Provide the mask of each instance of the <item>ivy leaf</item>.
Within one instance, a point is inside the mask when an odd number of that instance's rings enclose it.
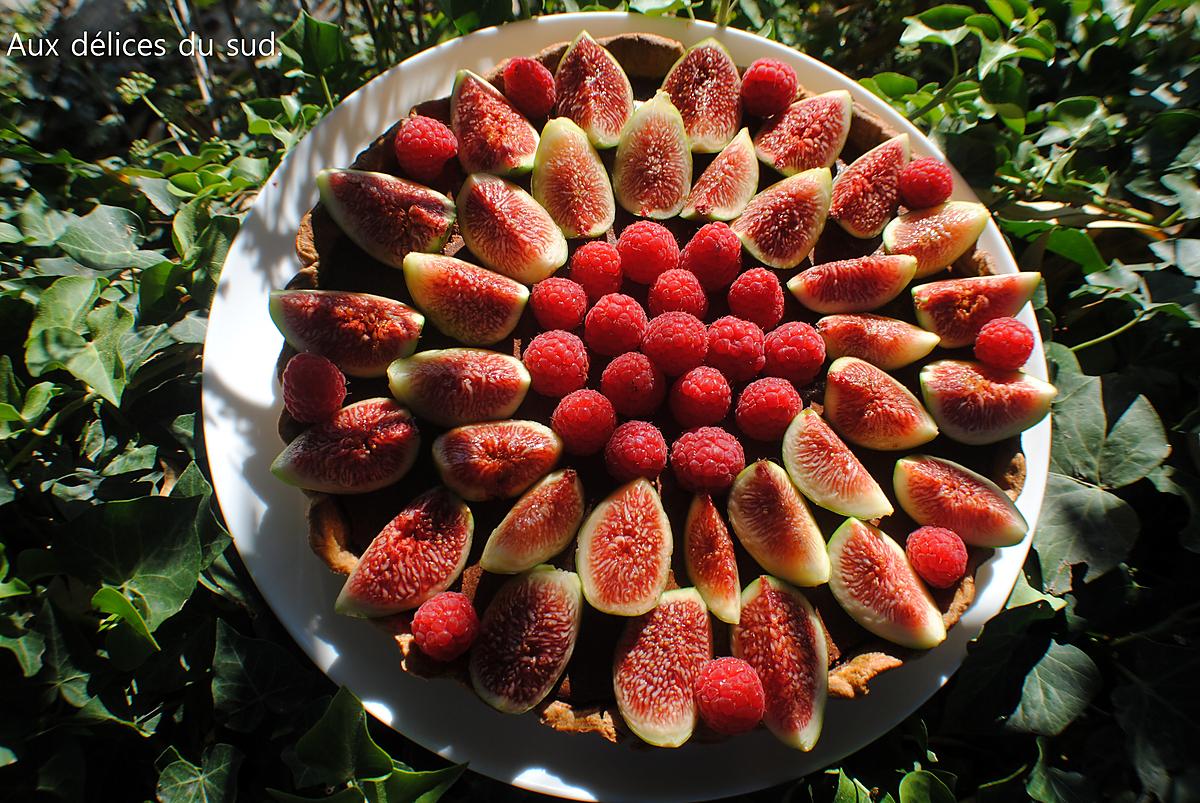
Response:
[[[1021,700],[1008,722],[1009,727],[1019,731],[1050,736],[1059,734],[1084,711],[1099,691],[1102,683],[1099,670],[1090,657],[1074,645],[1052,642],[1044,655],[1025,678]]]
[[[843,770],[839,769],[838,774],[837,788],[832,803],[872,803],[872,797],[869,789],[856,779],[849,777]]]
[[[312,685],[309,677],[287,650],[272,642],[242,636],[222,619],[217,624],[213,666],[212,691],[214,710],[219,721],[232,730],[249,733],[259,726],[267,712],[281,716],[293,713],[306,702]]]
[[[56,280],[41,294],[33,320],[28,331],[27,340],[31,339],[40,332],[48,328],[61,327],[77,331],[82,330],[85,323],[87,314],[96,304],[105,283],[92,277],[74,276],[66,276]]]
[[[463,773],[467,766],[459,765],[445,768],[441,770],[418,772],[397,763],[391,775],[380,781],[364,781],[361,785],[366,798],[371,803],[436,803]]]
[[[163,257],[157,253],[138,250],[144,238],[141,219],[133,212],[121,207],[99,205],[83,217],[72,220],[57,241],[57,245],[69,256],[82,264],[95,270],[110,271],[133,267],[148,267],[161,261]]]
[[[102,354],[95,344],[89,342],[74,331],[63,326],[40,330],[26,345],[26,365],[32,376],[39,377],[52,370],[65,370],[94,389],[114,405],[119,405],[126,383],[124,368],[112,354]]]
[[[158,763],[164,765],[161,770],[156,789],[156,799],[161,803],[233,803],[237,798],[237,773],[243,758],[242,753],[230,744],[218,743],[209,748],[203,755],[200,767],[182,758],[175,747],[169,747],[159,758]]]
[[[29,245],[37,247],[46,247],[54,244],[65,231],[69,221],[75,217],[49,208],[43,196],[36,192],[32,192],[26,198],[19,211],[18,220],[24,238]]]
[[[1200,479],[1167,464],[1163,464],[1149,474],[1148,478],[1160,493],[1167,493],[1180,497],[1188,509],[1188,517],[1185,524],[1179,530],[1179,538],[1182,545],[1191,552],[1200,552]]]
[[[142,615],[134,604],[118,589],[108,585],[103,585],[93,596],[91,602],[93,607],[125,623],[155,651],[162,649],[154,638]]]
[[[0,648],[11,652],[21,668],[22,675],[27,678],[34,677],[41,669],[46,646],[44,637],[36,630],[27,628],[26,625],[31,617],[27,614],[17,614],[11,613],[0,613]]]
[[[1099,799],[1091,783],[1081,773],[1065,771],[1048,765],[1046,755],[1046,739],[1040,736],[1037,741],[1038,749],[1038,759],[1026,783],[1026,791],[1030,798],[1041,803],[1092,803]]]
[[[1142,479],[1164,462],[1171,450],[1161,420],[1147,398],[1140,394],[1122,414],[1105,438],[1101,449],[1098,479],[1101,485],[1111,488],[1119,488]]]
[[[954,795],[939,778],[932,773],[924,770],[917,770],[906,774],[901,780],[899,786],[899,803],[955,803],[956,799]]]
[[[1048,479],[1042,511],[1033,543],[1038,555],[1046,590],[1059,596],[1072,589],[1072,567],[1083,564],[1083,581],[1088,582],[1102,575],[1124,560],[1138,535],[1140,524],[1137,514],[1125,501],[1103,489],[1051,471]]]
[[[392,760],[371,738],[367,725],[367,715],[357,697],[343,686],[332,699],[326,711],[314,726],[298,740],[295,747],[293,773],[297,788],[323,785],[338,786],[352,779],[381,780],[392,773]]]

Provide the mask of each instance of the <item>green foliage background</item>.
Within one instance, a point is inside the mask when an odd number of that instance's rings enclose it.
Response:
[[[110,59],[0,59],[0,798],[117,801],[526,799],[532,797],[444,762],[366,717],[358,701],[316,672],[259,600],[214,510],[199,428],[199,358],[209,300],[241,217],[282,155],[341,97],[407,55],[473,29],[535,14],[581,10],[575,0],[463,1],[348,0],[313,11],[329,21],[250,2],[185,0],[168,5],[127,0],[138,33],[175,40],[189,27],[241,36],[281,32],[281,56],[272,61],[163,59],[141,65]],[[807,52],[856,78],[932,134],[993,210],[1023,267],[1047,277],[1036,305],[1057,385],[1053,460],[1045,507],[1025,576],[946,688],[899,727],[829,771],[747,797],[753,801],[1200,800],[1198,652],[1200,549],[1199,303],[1200,21],[1188,0],[988,0],[931,7],[916,0],[825,2],[633,0],[633,12],[722,18]],[[53,8],[36,4],[0,11],[0,32],[55,35],[70,28]]]

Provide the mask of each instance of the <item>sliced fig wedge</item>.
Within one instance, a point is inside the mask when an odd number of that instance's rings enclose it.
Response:
[[[465,425],[448,431],[436,439],[433,445],[433,459],[443,482],[470,502],[511,498],[519,495],[550,471],[561,456],[562,442],[552,430],[536,421],[509,420]]]
[[[818,320],[816,326],[825,343],[827,356],[833,359],[848,356],[862,359],[885,371],[892,371],[910,364],[928,355],[941,341],[937,335],[901,320],[865,313],[826,316]]]
[[[566,548],[578,529],[584,514],[584,491],[582,483],[574,469],[563,469],[547,476],[523,495],[489,536],[480,559],[480,565],[486,571],[504,574],[515,574],[548,560]]]
[[[741,110],[740,101],[741,81],[739,72],[728,52],[720,42],[710,37],[689,48],[667,73],[662,85],[683,118],[685,130],[692,150],[706,153],[719,151],[733,139],[741,124]]]
[[[328,358],[345,373],[354,377],[375,377],[383,375],[393,360],[413,354],[426,320],[419,312],[394,299],[362,293],[314,290],[282,290],[270,292],[269,309],[272,320],[290,345],[299,351],[309,351]]]
[[[784,469],[770,460],[759,460],[744,469],[735,480],[729,494],[728,513],[733,530],[745,549],[764,569],[797,585],[816,586],[825,583],[829,576],[829,564],[822,535],[806,503]]]
[[[582,614],[580,581],[576,574],[546,565],[540,565],[509,580],[499,589],[482,616],[478,635],[470,652],[469,671],[473,688],[487,704],[504,713],[522,713],[533,708],[545,698],[558,681],[570,659],[577,640]]]
[[[450,234],[455,218],[454,204],[448,197],[427,187],[388,174],[345,169],[324,169],[318,173],[316,180],[321,202],[344,233],[367,254],[389,266],[399,268],[409,252],[436,252],[444,245]]]
[[[966,252],[976,242],[986,226],[989,216],[987,209],[980,203],[952,201],[932,208],[907,213],[889,222],[883,232],[883,248],[890,254],[907,254],[917,258],[916,279],[928,276],[946,268]]]
[[[834,534],[829,543],[829,553],[832,566],[829,587],[841,607],[862,627],[881,638],[912,649],[928,649],[942,642],[947,636],[942,616],[924,585],[910,565],[902,548],[884,532],[866,523],[850,517]]]
[[[286,483],[311,491],[342,494],[366,493],[391,485],[407,474],[415,461],[420,443],[417,425],[409,411],[389,398],[371,398],[344,407],[327,423],[316,425],[304,431],[283,450],[271,466],[272,473]]]
[[[406,284],[414,302],[441,332],[468,346],[491,345],[508,336],[517,325],[529,296],[529,289],[513,279],[449,256],[413,253],[404,258],[403,270]]]
[[[743,127],[732,140],[707,167],[693,186],[680,215],[687,220],[704,219],[714,221],[728,221],[740,216],[757,190],[759,179],[759,165],[748,130]]]
[[[1022,372],[998,370],[975,361],[939,360],[926,365],[921,371],[920,380],[922,395],[935,421],[946,436],[961,443],[972,445],[990,444],[1021,433],[1044,418],[1057,391],[1052,385]]]
[[[1014,316],[1032,296],[1041,280],[1041,274],[1036,272],[1013,273],[929,282],[911,289],[918,323],[926,329],[940,336],[943,347],[956,348],[971,345],[984,324],[997,318]]]
[[[602,150],[616,145],[623,129],[634,110],[634,96],[628,77],[616,59],[584,30],[575,39],[561,58],[555,76],[555,85],[558,115],[571,119],[585,132],[594,146]]]
[[[926,455],[912,455],[897,461],[893,477],[895,492],[901,508],[918,524],[945,527],[954,531],[968,544],[983,547],[1001,547],[1019,543],[1027,532],[1029,526],[1010,498],[991,480],[952,461]]]
[[[444,488],[436,488],[419,496],[410,503],[372,540],[349,576],[335,603],[335,610],[341,614],[366,617],[388,616],[415,608],[453,584],[463,570],[472,541],[473,519],[469,508],[457,497]]]
[[[853,357],[842,357],[832,363],[826,375],[825,413],[833,427],[850,442],[870,449],[885,450],[909,449],[927,443],[937,436],[938,428],[931,416],[912,393],[890,375],[867,362]]]
[[[893,508],[877,482],[823,419],[812,408],[804,410],[794,419],[783,437],[783,461],[789,477],[806,497],[819,506],[840,514],[866,519],[878,518],[892,514]]]
[[[849,133],[852,116],[852,103],[850,93],[844,90],[837,90],[795,101],[780,115],[768,119],[753,139],[759,160],[787,176],[815,168],[831,168],[843,148]]]
[[[492,175],[477,173],[469,176],[463,184],[457,197],[460,229],[466,245],[487,267],[524,284],[531,285],[549,276],[566,262],[568,250],[567,242],[552,218],[531,196],[515,184]]]
[[[576,566],[579,571],[585,597],[593,607],[605,613],[623,616],[639,615],[653,608],[667,583],[673,546],[671,527],[658,494],[647,480],[637,479],[619,488],[595,508],[580,529],[577,541]]]
[[[613,663],[613,686],[619,712],[632,732],[648,744],[661,747],[678,747],[690,739],[698,720],[694,687],[700,668],[713,654],[712,634],[708,613],[701,595],[692,587],[663,592],[654,610],[629,620],[618,643]]]
[[[825,630],[813,607],[800,591],[773,577],[763,575],[753,581],[742,594],[742,618],[731,630],[731,647],[733,655],[744,660],[754,668],[762,681],[766,700],[764,724],[784,744],[806,752],[814,748],[822,729],[828,686],[828,650]]]
[[[867,239],[878,236],[895,213],[898,203],[900,173],[909,160],[910,147],[907,134],[900,134],[865,153],[838,174],[833,184],[830,217],[838,222],[846,232],[855,237]]]
[[[730,534],[717,508],[706,493],[694,496],[686,519],[684,537],[686,566],[688,575],[708,607],[719,620],[732,624],[738,621],[740,614],[740,586],[736,558]]]
[[[482,77],[468,70],[460,70],[456,76],[451,97],[451,127],[458,142],[458,157],[465,173],[483,172],[498,175],[520,175],[532,169],[538,144],[538,133],[524,116],[508,101],[500,91]]]
[[[831,173],[826,167],[799,173],[770,186],[751,198],[742,215],[730,225],[746,249],[763,264],[776,269],[792,269],[809,255],[826,222],[831,194]]]
[[[615,218],[615,202],[607,171],[584,131],[567,117],[551,119],[544,127],[535,160],[531,186],[533,197],[546,209],[566,238],[599,237],[611,228]]]
[[[621,134],[616,153],[612,181],[617,202],[631,214],[654,219],[665,219],[677,216],[687,200],[692,174],[692,158],[681,115],[665,92],[660,90],[652,99],[638,107]]]
[[[393,396],[411,409],[420,417],[446,427],[507,418],[513,415],[525,397],[530,384],[530,376],[521,361],[512,356],[488,350],[457,348],[425,351],[393,362],[388,371],[389,388]]]
[[[794,276],[787,284],[789,290],[805,308],[821,314],[863,312],[875,310],[897,297],[915,275],[917,261],[914,257],[873,254],[867,256],[816,265]]]

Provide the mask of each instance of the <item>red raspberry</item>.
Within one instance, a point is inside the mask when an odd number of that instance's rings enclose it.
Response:
[[[635,299],[623,294],[612,293],[601,297],[587,314],[585,321],[585,338],[589,346],[600,355],[612,356],[635,350],[639,347],[647,325],[645,312]]]
[[[645,220],[628,225],[622,232],[616,246],[621,258],[621,265],[625,276],[632,281],[642,284],[652,284],[663,272],[679,267],[680,251],[673,234],[661,224]]]
[[[669,404],[673,415],[678,424],[684,428],[716,424],[726,416],[731,405],[732,393],[729,383],[721,372],[709,366],[701,366],[689,371],[678,379],[671,388]]]
[[[478,631],[479,621],[471,601],[463,594],[458,592],[442,592],[423,603],[413,615],[411,626],[412,635],[419,649],[429,657],[439,661],[450,661],[458,657],[468,650],[475,639]]]
[[[685,312],[703,319],[708,307],[707,298],[695,274],[681,268],[677,268],[663,272],[655,281],[648,294],[648,307],[651,315],[659,315],[666,312]]]
[[[796,97],[798,88],[798,79],[793,68],[785,63],[771,59],[759,59],[752,63],[743,75],[741,89],[742,107],[747,114],[762,117],[772,116],[781,112],[789,106]]]
[[[586,291],[589,302],[594,303],[606,294],[619,292],[622,280],[621,257],[615,246],[603,241],[591,241],[580,247],[573,255],[570,262],[570,278],[582,286]]]
[[[661,473],[667,463],[667,449],[665,439],[657,427],[645,421],[631,420],[618,426],[609,440],[605,449],[605,463],[610,474],[619,481],[627,481],[639,477],[653,479]]]
[[[599,452],[608,441],[616,425],[615,411],[609,399],[596,390],[582,389],[572,392],[561,399],[551,416],[551,427],[561,437],[566,452],[577,455],[590,455]]]
[[[737,277],[730,288],[727,296],[730,312],[737,317],[753,322],[765,330],[770,330],[782,320],[784,309],[784,297],[782,287],[774,272],[765,268],[753,268]]]
[[[814,379],[825,360],[825,342],[814,328],[804,322],[789,322],[778,327],[766,336],[764,349],[766,361],[764,373],[769,376],[781,377],[798,386],[806,385]]]
[[[932,526],[922,526],[910,534],[905,545],[906,556],[915,571],[926,583],[937,588],[949,588],[959,581],[966,572],[967,556],[966,546],[958,534],[949,529]]]
[[[728,656],[705,662],[701,667],[695,682],[695,697],[699,715],[710,728],[720,734],[733,735],[753,729],[761,720],[765,710],[765,693],[760,679],[755,670],[744,660]]]
[[[764,367],[764,336],[762,330],[755,324],[730,315],[715,320],[710,326],[708,333],[709,344],[707,363],[721,371],[732,382],[746,381],[757,375]]]
[[[710,292],[726,289],[741,270],[741,241],[726,223],[714,222],[705,225],[696,232],[683,250],[680,260],[680,266],[696,275],[702,287]]]
[[[521,113],[530,118],[540,118],[548,115],[555,103],[555,83],[553,74],[537,60],[526,57],[512,58],[508,63],[503,74],[504,94]]]
[[[947,165],[939,160],[931,157],[924,157],[912,161],[903,168],[899,180],[900,197],[904,205],[910,209],[922,209],[939,205],[949,199],[953,189],[953,177]]]
[[[346,397],[346,379],[342,372],[329,359],[313,353],[299,353],[292,357],[285,366],[281,381],[285,408],[292,417],[301,423],[316,423],[330,420],[341,407]]]
[[[669,376],[680,375],[704,363],[708,348],[707,330],[703,322],[695,316],[686,312],[666,312],[649,321],[640,349],[660,369]]]
[[[589,361],[587,351],[579,337],[566,331],[554,330],[537,335],[526,347],[522,359],[531,377],[531,386],[536,392],[553,397],[561,397],[584,386],[588,379]]]
[[[666,395],[666,381],[661,371],[653,365],[647,356],[638,352],[628,352],[613,359],[603,371],[600,384],[602,393],[611,401],[616,411],[625,417],[636,417],[649,416],[659,408]]]
[[[1015,318],[1007,317],[994,319],[984,324],[977,336],[974,347],[975,356],[987,365],[1006,370],[1016,370],[1022,367],[1032,352],[1034,344],[1033,334],[1029,328]]]
[[[723,428],[708,426],[690,430],[682,434],[674,443],[671,450],[671,461],[676,477],[685,489],[697,492],[720,492],[726,490],[745,466],[745,458],[741,443]]]
[[[396,134],[393,143],[395,154],[402,172],[408,177],[418,182],[427,183],[433,182],[440,176],[447,161],[457,156],[458,144],[453,133],[446,125],[435,119],[417,115],[409,118],[403,122]]]
[[[566,330],[574,329],[582,323],[587,307],[587,296],[583,288],[575,282],[565,278],[553,277],[539,282],[533,287],[529,300],[535,318],[540,326],[545,330],[559,329]]]
[[[780,439],[803,406],[800,395],[789,381],[776,377],[768,377],[754,381],[744,388],[739,398],[735,414],[738,426],[746,435],[756,440],[771,441]]]

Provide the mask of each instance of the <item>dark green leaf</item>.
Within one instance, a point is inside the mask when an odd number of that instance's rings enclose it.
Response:
[[[122,621],[149,644],[156,651],[161,649],[152,634],[142,615],[131,601],[118,589],[106,585],[100,588],[93,596],[91,602],[93,607]]]
[[[44,329],[59,327],[78,331],[83,329],[87,314],[94,307],[104,286],[103,282],[91,277],[67,276],[56,280],[53,284],[42,293],[28,335],[30,339]]]
[[[1147,476],[1159,492],[1172,494],[1182,499],[1188,511],[1186,523],[1179,531],[1179,538],[1182,545],[1193,552],[1200,552],[1200,479],[1164,463]]]
[[[844,771],[839,769],[838,774],[837,788],[832,803],[872,803],[872,797],[869,789],[856,779],[850,777]]]
[[[1052,593],[1061,594],[1072,589],[1072,568],[1083,566],[1082,577],[1086,583],[1104,574],[1124,559],[1138,536],[1140,525],[1136,513],[1124,500],[1098,487],[1055,473],[1050,473],[1043,506],[1033,545],[1038,554],[1046,589]]]
[[[1147,398],[1139,395],[1121,415],[1104,440],[1100,456],[1099,475],[1100,484],[1110,488],[1119,488],[1140,480],[1161,464],[1170,453],[1171,449],[1160,419]]]
[[[32,192],[22,205],[18,219],[24,238],[33,246],[44,247],[52,245],[62,236],[73,216],[48,208],[42,195]]]
[[[9,613],[0,613],[0,649],[10,651],[21,668],[22,674],[25,678],[34,677],[41,669],[46,646],[44,637],[36,630],[25,627],[29,619],[28,614],[20,615]]]
[[[1020,702],[1008,722],[1009,727],[1021,731],[1046,735],[1057,735],[1085,710],[1101,688],[1100,671],[1088,655],[1073,645],[1053,642],[1047,651],[1026,677]]]
[[[243,637],[223,621],[218,621],[216,633],[216,645],[213,660],[212,694],[215,713],[225,726],[235,731],[250,732],[259,726],[267,712],[277,715],[287,715],[296,711],[307,701],[311,686],[310,678],[285,649],[269,641]]]
[[[361,786],[369,803],[436,803],[463,773],[466,765],[459,765],[434,771],[418,772],[398,765],[389,777],[381,781],[363,781]]]
[[[1038,760],[1026,783],[1026,791],[1030,798],[1041,803],[1092,803],[1098,799],[1092,785],[1084,776],[1077,772],[1070,772],[1049,766],[1046,756],[1046,739],[1038,738]]]
[[[237,773],[243,757],[241,752],[231,745],[218,743],[209,748],[205,753],[199,767],[182,758],[174,747],[169,748],[159,760],[164,765],[159,776],[155,797],[161,803],[233,803],[237,798]]]
[[[906,774],[902,779],[899,785],[899,803],[955,803],[955,796],[937,776],[930,772],[923,770],[917,770]]]
[[[296,786],[300,788],[318,785],[336,786],[353,779],[382,779],[392,773],[392,763],[390,757],[378,747],[369,734],[366,714],[358,698],[343,686],[334,697],[324,715],[296,744],[295,757],[299,765],[293,768]]]
[[[93,269],[107,271],[133,267],[148,267],[162,260],[162,255],[138,250],[144,238],[141,220],[135,213],[125,208],[99,205],[85,216],[71,221],[56,243],[68,256]]]

